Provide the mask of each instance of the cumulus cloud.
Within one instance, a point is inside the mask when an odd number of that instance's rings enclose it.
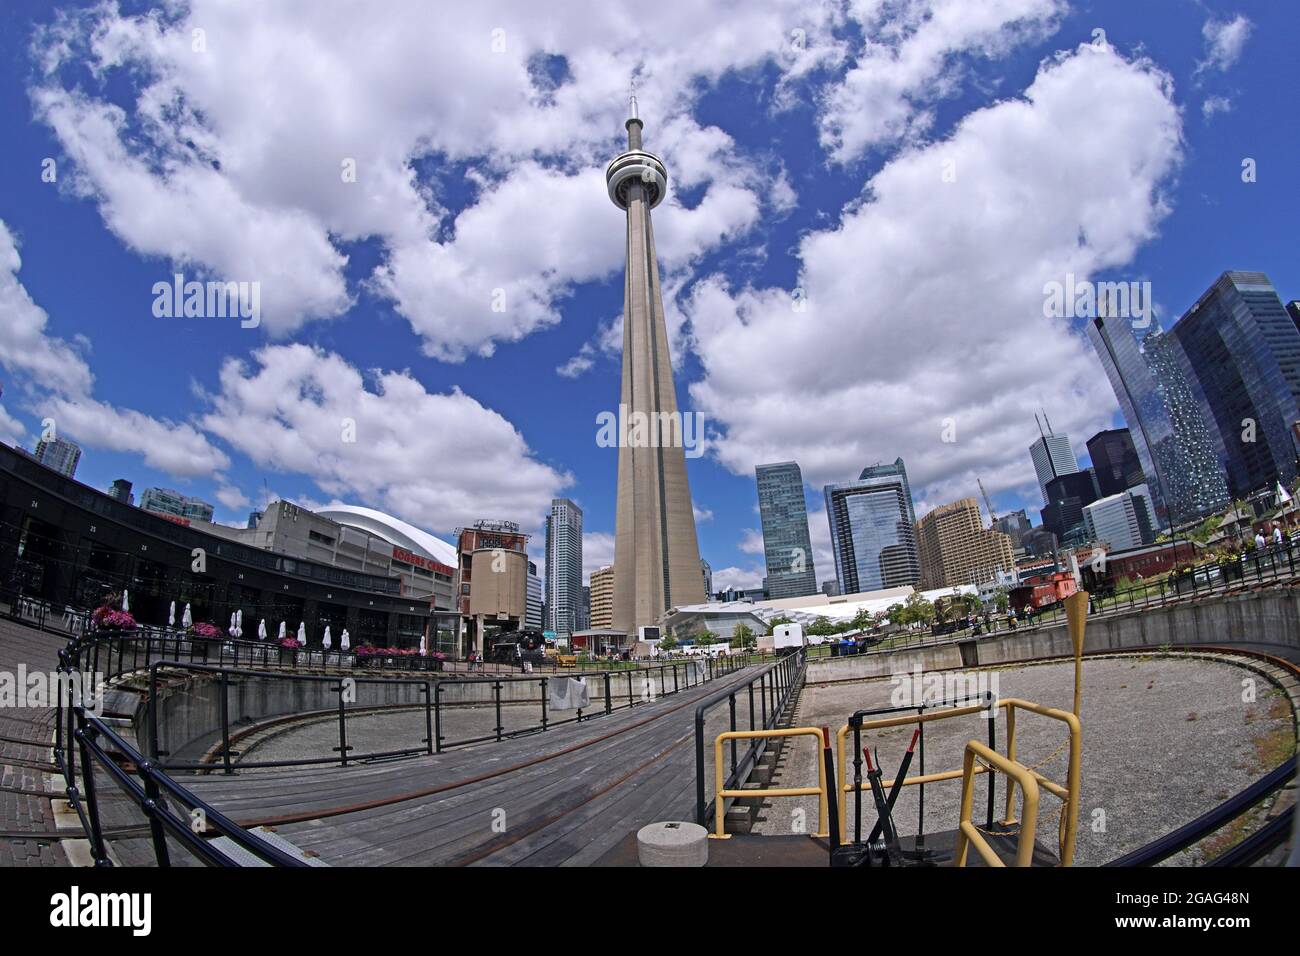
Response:
[[[905,151],[879,171],[835,227],[806,235],[798,248],[807,307],[800,312],[784,289],[735,287],[718,275],[695,284],[685,305],[704,376],[690,387],[694,405],[720,427],[716,457],[735,474],[750,474],[757,462],[795,458],[812,488],[855,477],[864,465],[904,457],[915,489],[945,501],[973,494],[977,476],[992,490],[1015,488],[1033,479],[1026,449],[1034,436],[1033,411],[1046,406],[1058,430],[1085,437],[1110,424],[1116,402],[1086,339],[1062,320],[1044,318],[1044,284],[1070,273],[1082,278],[1129,263],[1140,245],[1154,236],[1166,209],[1160,190],[1181,157],[1181,126],[1168,77],[1146,61],[1126,61],[1108,46],[1086,46],[1045,62],[1024,95],[969,114],[946,141]],[[752,370],[769,366],[779,356],[780,376],[755,376]]]
[[[1233,105],[1229,98],[1221,96],[1211,96],[1206,98],[1202,105],[1202,112],[1204,119],[1208,121],[1218,114],[1231,112]]]
[[[422,0],[389,3],[382,18],[355,0],[291,6],[198,1],[134,16],[112,3],[57,17],[34,42],[40,71],[32,102],[74,163],[78,191],[96,202],[106,223],[130,248],[224,279],[261,281],[266,327],[274,336],[347,310],[355,294],[345,283],[342,241],[377,239],[383,256],[369,283],[409,321],[428,355],[450,361],[485,354],[559,320],[556,304],[578,283],[606,276],[621,266],[618,215],[605,196],[602,168],[619,147],[629,79],[635,74],[648,124],[648,144],[666,158],[675,185],[704,188],[699,201],[671,217],[658,246],[669,268],[688,262],[755,224],[766,195],[778,210],[794,202],[789,183],[739,156],[729,136],[690,117],[693,101],[723,75],[773,62],[783,75],[800,76],[839,55],[830,27],[839,14],[795,1],[746,0],[701,10],[698,0],[667,0],[655,8],[661,23],[692,23],[691,30],[647,29],[643,11],[606,4],[560,4],[539,21],[535,4],[505,0],[466,7],[453,18]],[[795,28],[804,32],[796,54],[789,40]]]
[[[18,446],[25,440],[26,434],[25,429],[20,421],[10,414],[4,407],[0,405],[0,442],[13,446]]]
[[[821,143],[838,162],[852,161],[869,148],[925,132],[933,118],[927,105],[961,90],[958,57],[999,57],[1017,45],[1042,38],[1054,31],[1065,6],[1061,0],[923,0],[868,0],[853,7],[864,41],[843,78],[824,92],[819,120]]]
[[[1237,62],[1253,29],[1253,25],[1249,19],[1240,13],[1229,19],[1220,20],[1212,18],[1205,23],[1202,31],[1205,43],[1205,59],[1198,63],[1197,72],[1209,70],[1227,71]]]
[[[200,425],[265,469],[308,476],[325,494],[381,508],[416,524],[444,533],[479,518],[507,517],[535,527],[550,500],[572,481],[570,477],[536,460],[520,433],[504,418],[457,388],[432,393],[407,372],[375,370],[367,376],[336,354],[299,344],[267,346],[252,353],[252,364],[231,357],[221,367],[218,391],[210,397],[211,410],[202,416]]]
[[[591,572],[613,564],[615,555],[615,537],[613,533],[584,530],[583,541],[583,581],[589,584]]]

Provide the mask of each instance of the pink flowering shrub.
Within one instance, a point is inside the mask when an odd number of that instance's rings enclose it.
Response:
[[[291,636],[287,636],[278,642],[280,647],[288,649],[298,649],[300,646],[296,638]]]
[[[134,631],[138,626],[132,614],[107,605],[95,609],[92,613],[92,620],[95,630],[104,631]]]
[[[372,656],[385,657],[403,657],[420,656],[419,648],[411,649],[401,649],[393,647],[380,647],[368,644],[362,644],[357,647],[355,652],[358,657],[368,657]]]
[[[189,632],[193,638],[208,640],[223,640],[223,632],[215,625],[208,622],[197,622],[190,627]]]

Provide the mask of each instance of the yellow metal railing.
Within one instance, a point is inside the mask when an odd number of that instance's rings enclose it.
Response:
[[[1023,710],[1066,723],[1069,732],[1067,781],[1064,786],[1049,779],[1030,766],[1023,768],[1035,783],[1035,801],[1039,787],[1062,800],[1065,808],[1058,836],[1061,866],[1070,866],[1075,852],[1079,809],[1079,790],[1081,747],[1081,731],[1078,717],[1071,713],[1017,698],[1008,698],[994,702],[994,708],[1005,708],[1007,724],[1006,760],[1016,763],[1016,710]],[[837,749],[840,798],[838,802],[841,843],[850,843],[847,828],[847,803],[854,790],[871,791],[869,780],[857,785],[848,780],[846,738],[852,728],[846,724],[837,731]],[[908,714],[865,721],[860,725],[863,731],[923,723],[987,712],[989,704],[976,704],[919,714]],[[904,787],[960,779],[964,787],[968,771],[964,768],[909,776],[902,781]],[[1008,791],[1003,824],[1014,824],[1014,789],[1018,778],[1008,774]],[[886,792],[896,784],[893,779],[882,781],[882,789]],[[982,763],[968,773],[976,775],[988,771]]]
[[[1014,789],[1011,781],[1019,782],[1022,790],[1022,822],[1017,846],[1016,867],[1029,867],[1032,863],[1038,812],[1039,792],[1034,772],[973,739],[965,747],[962,777],[963,783],[959,822],[954,858],[956,867],[965,867],[969,845],[973,844],[987,865],[1004,868],[1005,864],[972,820],[972,811],[974,791],[975,763],[977,757],[989,766],[1007,775],[1009,791]]]
[[[737,731],[730,731],[719,734],[715,741],[715,833],[709,835],[711,839],[729,839],[730,835],[725,833],[725,798],[820,796],[818,830],[813,836],[826,838],[828,817],[828,782],[820,748],[827,743],[821,729],[806,727],[780,729]],[[725,742],[736,739],[776,738],[810,736],[818,740],[817,766],[818,770],[818,787],[724,790],[724,764],[723,751]]]

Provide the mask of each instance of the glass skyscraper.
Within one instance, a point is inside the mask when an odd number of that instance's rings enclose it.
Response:
[[[915,533],[915,514],[904,463],[900,457],[891,465],[875,465],[864,469],[857,482],[825,486],[824,493],[837,579],[841,595],[918,584],[920,577],[920,562]]]
[[[1177,357],[1207,416],[1217,427],[1214,432],[1219,456],[1226,464],[1228,490],[1235,499],[1278,482],[1289,483],[1297,476],[1297,451],[1292,427],[1300,418],[1300,332],[1264,273],[1231,271],[1223,273],[1169,331],[1180,347]]]
[[[1051,502],[1047,486],[1052,479],[1065,475],[1077,473],[1079,469],[1068,436],[1051,433],[1049,423],[1049,432],[1038,439],[1030,446],[1029,451],[1045,505]]]
[[[1216,452],[1217,432],[1212,419],[1207,421],[1179,359],[1179,344],[1166,333],[1152,331],[1140,344],[1128,319],[1101,315],[1087,322],[1087,330],[1125,418],[1159,520],[1185,521],[1224,507],[1229,502],[1221,458]]]
[[[582,628],[583,607],[583,512],[571,499],[557,498],[552,501],[551,512],[546,521],[545,596],[545,613],[546,629],[564,636]]]
[[[41,438],[36,445],[33,455],[38,462],[70,478],[74,478],[81,454],[81,448],[67,439],[57,438]]]
[[[767,575],[767,588],[770,598],[800,597],[818,593],[809,532],[806,503],[800,468],[794,461],[756,466],[756,475]]]

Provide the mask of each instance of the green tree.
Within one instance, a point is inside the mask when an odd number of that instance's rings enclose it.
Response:
[[[731,643],[739,648],[746,649],[755,646],[757,642],[756,636],[752,629],[746,624],[742,622],[735,627],[733,631]]]
[[[896,626],[905,626],[908,622],[907,609],[902,603],[897,603],[890,606],[885,612],[888,620]]]
[[[914,592],[907,597],[905,604],[905,612],[907,623],[928,624],[935,618],[935,606],[919,592]]]
[[[666,634],[660,638],[658,645],[658,649],[660,653],[671,653],[678,645],[677,640],[670,634]]]
[[[851,628],[855,630],[868,630],[872,627],[874,622],[872,613],[864,606],[856,613],[851,622]]]
[[[694,641],[697,646],[706,647],[718,643],[718,636],[712,632],[706,629],[702,629],[694,635]]]
[[[836,633],[835,627],[827,616],[818,616],[810,626],[806,629],[808,634],[816,636],[829,636]]]

